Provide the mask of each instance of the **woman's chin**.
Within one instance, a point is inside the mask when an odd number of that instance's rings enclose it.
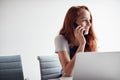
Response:
[[[88,31],[86,31],[85,30],[84,35],[88,35]]]

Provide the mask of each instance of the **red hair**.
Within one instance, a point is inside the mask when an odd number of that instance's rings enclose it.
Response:
[[[95,33],[93,29],[92,15],[91,14],[90,10],[85,6],[72,6],[68,11],[65,17],[62,29],[60,30],[59,34],[63,35],[68,41],[68,42],[72,42],[73,38],[75,38],[74,34],[74,30],[73,25],[75,21],[76,23],[77,18],[80,16],[79,12],[83,9],[87,10],[90,14],[91,19],[90,22],[91,24],[88,35],[85,35],[86,42],[85,49],[84,48],[85,52],[92,51],[96,51],[97,49],[97,45]]]

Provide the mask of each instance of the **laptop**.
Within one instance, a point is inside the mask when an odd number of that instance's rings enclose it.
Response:
[[[74,68],[73,75],[73,80],[120,80],[120,52],[85,52],[81,53],[81,52],[77,54]]]

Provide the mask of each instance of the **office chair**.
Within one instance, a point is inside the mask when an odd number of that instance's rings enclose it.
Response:
[[[20,55],[13,55],[11,56],[0,56],[0,80],[24,80],[22,69],[22,67]]]
[[[40,65],[41,79],[42,80],[46,80],[60,77],[62,73],[62,70],[58,56],[59,55],[51,55],[47,56],[38,56],[39,63]]]

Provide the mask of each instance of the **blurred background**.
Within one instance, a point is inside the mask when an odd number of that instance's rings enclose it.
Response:
[[[17,54],[21,55],[22,59],[24,75],[25,78],[29,78],[31,80],[40,80],[39,64],[37,60],[37,56],[40,55],[50,55],[55,54],[54,39],[56,35],[57,35],[63,24],[64,18],[67,11],[71,6],[82,5],[86,5],[91,10],[93,18],[93,22],[98,41],[98,51],[100,52],[113,51],[120,51],[120,46],[119,48],[120,42],[120,36],[119,38],[120,30],[120,15],[119,17],[120,11],[120,0],[0,0],[0,56],[3,55],[15,55]]]

